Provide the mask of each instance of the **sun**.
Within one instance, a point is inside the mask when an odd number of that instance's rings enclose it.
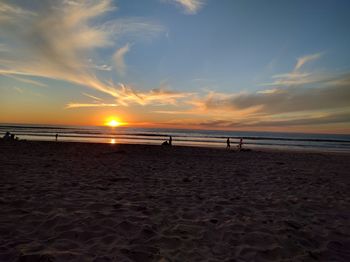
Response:
[[[109,117],[105,123],[106,126],[113,127],[118,127],[126,124],[122,122],[117,118],[115,117],[110,117],[110,119]]]
[[[108,126],[113,127],[117,127],[121,125],[122,124],[118,121],[113,119],[114,120],[111,120],[108,122],[107,123]]]

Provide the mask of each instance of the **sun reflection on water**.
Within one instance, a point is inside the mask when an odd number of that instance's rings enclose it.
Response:
[[[116,139],[111,139],[110,142],[110,144],[116,144]]]

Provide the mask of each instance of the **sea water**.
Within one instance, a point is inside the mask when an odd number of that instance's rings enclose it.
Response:
[[[99,126],[94,127],[88,126],[71,126],[49,125],[31,125],[9,124],[0,124],[0,136],[2,136],[8,131],[16,135],[22,140],[55,141],[55,135],[58,134],[58,140],[64,142],[90,142],[118,144],[154,144],[158,145],[172,136],[173,141],[173,145],[189,146],[226,147],[226,139],[230,136],[231,146],[233,149],[238,143],[240,138],[243,138],[244,147],[249,148],[269,148],[296,149],[350,152],[350,135],[344,134],[319,134],[268,132],[236,131],[208,130],[172,129],[158,128],[149,128],[113,127]]]

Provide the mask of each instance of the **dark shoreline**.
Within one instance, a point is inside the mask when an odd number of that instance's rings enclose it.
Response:
[[[248,143],[247,151],[262,152],[296,153],[319,154],[331,154],[350,155],[350,151],[315,148],[299,148],[284,146],[277,146],[273,147],[265,146],[259,146],[255,147],[249,144]],[[113,143],[89,141],[67,141],[63,140],[55,141],[53,137],[52,140],[30,140],[22,139],[15,141],[6,141],[0,138],[0,143],[70,143],[79,144],[100,145],[104,145],[117,146],[115,145],[123,146],[158,147],[162,147],[160,143],[159,144],[149,143],[150,144],[134,143]],[[175,140],[172,148],[203,148],[215,150],[223,150],[228,151],[225,144],[223,142],[221,147],[217,146],[197,145],[177,145]],[[235,143],[232,143],[229,151],[238,153],[237,146]],[[241,153],[249,153],[244,151]],[[114,139],[111,136],[110,139]],[[162,140],[158,140],[161,142]]]

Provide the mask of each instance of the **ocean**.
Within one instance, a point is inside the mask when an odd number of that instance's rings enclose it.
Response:
[[[174,129],[154,128],[109,127],[103,126],[90,127],[84,126],[35,125],[6,124],[0,124],[0,135],[1,137],[8,131],[18,136],[20,140],[55,141],[55,135],[58,134],[58,141],[65,142],[85,142],[118,144],[150,144],[159,145],[171,136],[173,140],[173,145],[190,146],[198,146],[226,148],[226,139],[230,136],[231,144],[231,149],[236,147],[240,138],[243,138],[244,148],[270,148],[325,151],[350,152],[350,135],[332,134],[317,134],[295,133],[269,132],[233,131],[207,130]]]

